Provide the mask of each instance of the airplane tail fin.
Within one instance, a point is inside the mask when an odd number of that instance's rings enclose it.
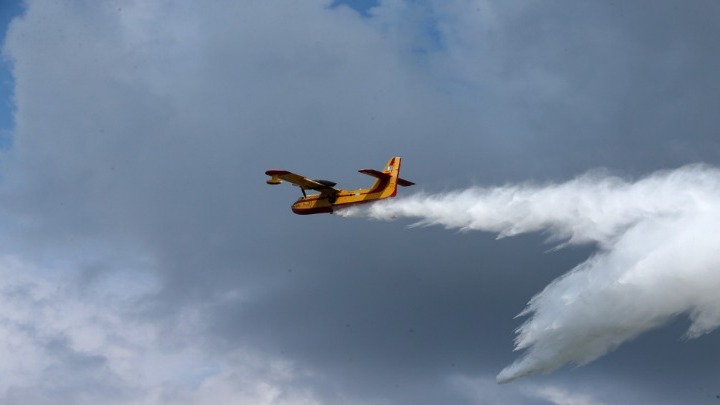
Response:
[[[374,192],[382,190],[384,195],[387,190],[388,196],[394,196],[396,193],[397,185],[405,187],[415,185],[413,182],[400,178],[399,175],[401,164],[401,157],[392,157],[385,166],[381,172],[373,169],[363,169],[358,171],[360,172],[369,175],[377,179],[370,190]]]

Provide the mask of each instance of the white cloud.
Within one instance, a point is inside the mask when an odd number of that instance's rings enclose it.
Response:
[[[454,375],[448,378],[448,384],[451,386],[468,400],[470,404],[479,405],[502,405],[525,404],[528,398],[521,386],[514,386],[507,388],[509,386],[501,386],[496,383],[494,377],[490,376],[480,377],[470,377],[462,375]]]
[[[319,404],[311,389],[296,381],[309,378],[307,373],[300,372],[289,361],[236,348],[232,352],[214,353],[186,343],[202,341],[203,319],[184,312],[166,323],[136,317],[137,306],[147,297],[149,287],[136,277],[132,280],[109,280],[105,283],[91,283],[79,292],[77,276],[68,271],[63,272],[63,279],[51,280],[32,264],[15,257],[0,257],[0,337],[4,343],[0,347],[0,372],[5,376],[0,383],[0,397],[3,403],[129,403],[146,404],[157,403],[208,404],[232,403],[275,404]]]
[[[561,388],[552,386],[545,387],[539,387],[528,391],[537,397],[546,400],[552,404],[557,405],[599,405],[603,403],[589,395],[583,394],[573,393]]]
[[[521,383],[510,385],[497,385],[494,376],[476,377],[471,377],[460,375],[454,375],[448,379],[450,385],[468,399],[470,403],[480,405],[503,405],[537,403],[559,405],[600,405],[604,403],[592,395],[587,393],[575,392],[559,386],[549,385],[525,384]]]

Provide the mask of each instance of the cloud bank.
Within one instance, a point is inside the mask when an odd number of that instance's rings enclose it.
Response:
[[[530,316],[516,331],[515,350],[526,350],[521,358],[501,371],[497,377],[498,382],[505,383],[523,376],[550,372],[568,363],[583,365],[597,359],[625,342],[682,314],[687,314],[692,322],[685,336],[692,339],[720,327],[720,261],[718,240],[714,236],[720,223],[720,169],[692,164],[673,171],[662,171],[633,182],[598,173],[590,173],[564,183],[540,186],[531,184],[511,185],[493,188],[473,188],[463,191],[434,195],[419,194],[406,198],[345,210],[341,216],[366,216],[377,219],[418,218],[416,225],[441,225],[451,229],[489,231],[505,237],[531,232],[547,232],[551,240],[564,245],[596,243],[597,251],[593,256],[553,282],[533,298],[518,316]]]
[[[268,190],[262,172],[275,166],[346,184],[355,169],[383,163],[394,152],[405,156],[408,179],[455,189],[480,176],[494,184],[537,176],[560,179],[598,165],[634,174],[698,161],[717,162],[718,91],[717,7],[699,2],[561,3],[516,3],[482,0],[380,1],[364,17],[348,7],[328,1],[173,2],[168,0],[84,2],[26,1],[8,30],[1,54],[13,65],[13,145],[0,154],[0,332],[6,343],[0,353],[0,403],[120,403],[478,403],[517,403],[563,397],[555,392],[525,395],[522,383],[496,386],[493,374],[507,362],[505,334],[517,305],[533,293],[516,285],[514,253],[515,240],[498,249],[491,243],[472,251],[464,235],[409,233],[391,225],[326,217],[297,218],[287,210],[298,190]],[[672,382],[695,394],[698,379],[717,373],[716,334],[688,347],[703,358],[683,368],[683,379],[669,372],[658,385],[662,357],[643,364],[622,359],[633,384],[612,371],[600,377],[573,373],[572,379],[592,378],[592,389],[585,391],[558,372],[551,381],[570,397],[618,395],[608,403],[673,403],[688,399]],[[379,226],[392,238],[424,254],[398,256],[398,246],[377,238]],[[596,231],[612,236],[629,225],[620,220]],[[496,272],[478,272],[466,265],[479,257]],[[449,265],[463,266],[452,280],[434,268]],[[525,286],[534,292],[546,274],[539,270]],[[465,385],[446,384],[448,374],[468,378]],[[497,228],[506,235],[526,230],[502,225]],[[628,392],[638,392],[638,400],[627,401]],[[555,268],[572,268],[564,259]],[[432,257],[439,249],[450,257]],[[578,233],[572,243],[586,243]],[[609,389],[597,389],[606,378]]]

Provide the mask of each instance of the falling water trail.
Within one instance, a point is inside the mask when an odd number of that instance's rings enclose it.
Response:
[[[550,372],[567,363],[582,365],[595,360],[625,342],[684,313],[692,321],[685,337],[694,338],[712,331],[720,325],[720,240],[717,233],[720,228],[720,170],[706,165],[690,165],[675,170],[657,172],[634,182],[598,173],[589,173],[564,183],[543,185],[524,184],[485,188],[476,188],[441,194],[421,194],[343,210],[338,214],[348,217],[367,217],[384,220],[399,218],[417,218],[416,225],[440,225],[450,229],[488,231],[506,237],[531,232],[545,231],[562,246],[594,243],[598,248],[594,255],[551,283],[533,298],[519,315],[528,317],[516,331],[515,350],[525,350],[519,359],[498,373],[497,382],[506,383],[523,376]]]

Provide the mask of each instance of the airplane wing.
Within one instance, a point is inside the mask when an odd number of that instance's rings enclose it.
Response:
[[[283,180],[291,183],[304,189],[321,191],[333,191],[337,193],[339,191],[328,184],[334,184],[334,183],[323,181],[326,185],[318,181],[309,179],[305,177],[288,171],[280,170],[269,170],[264,173],[272,177],[266,181],[269,184],[280,184]]]

